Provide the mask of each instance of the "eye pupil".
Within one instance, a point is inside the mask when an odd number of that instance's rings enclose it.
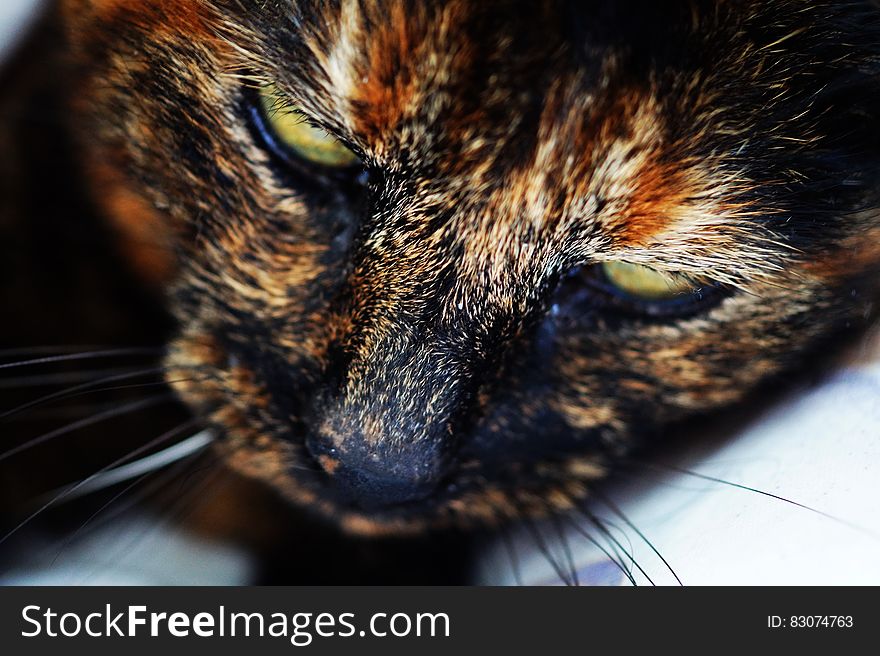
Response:
[[[324,130],[311,124],[305,114],[291,104],[274,83],[262,87],[260,91],[261,109],[277,141],[300,158],[308,162],[330,168],[347,168],[359,164],[358,156],[336,138]]]

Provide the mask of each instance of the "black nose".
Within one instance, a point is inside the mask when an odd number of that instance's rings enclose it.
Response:
[[[331,446],[327,441],[313,434],[306,441],[306,448],[329,475],[332,486],[343,500],[368,511],[373,511],[417,501],[428,498],[436,488],[442,468],[431,453],[408,453],[402,458],[400,453],[388,454],[389,448],[364,449],[362,440],[352,440],[358,446],[338,448]]]

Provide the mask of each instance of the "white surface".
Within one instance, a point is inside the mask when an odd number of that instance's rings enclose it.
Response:
[[[30,22],[34,18],[39,7],[42,3],[38,0],[0,0],[0,63],[8,55],[24,34]]]
[[[823,385],[787,400],[708,455],[685,454],[663,463],[758,489],[811,507],[824,515],[760,494],[662,468],[639,468],[631,479],[608,486],[604,492],[660,551],[685,585],[739,584],[880,584],[880,362],[872,358],[867,363],[850,365],[834,373]],[[610,559],[572,527],[566,534],[580,583],[631,585]],[[641,538],[598,499],[587,507],[613,525],[612,532],[656,584],[676,584],[675,578]],[[527,583],[561,583],[560,578],[535,544],[533,532],[522,530],[516,535],[514,549],[520,563],[520,579]],[[517,581],[507,549],[502,543],[490,548],[482,567],[481,582],[512,585]],[[561,540],[551,540],[549,526],[543,528],[560,568],[569,569]],[[576,523],[612,552],[611,542],[583,517]],[[632,573],[638,584],[650,583],[635,567]]]
[[[62,540],[44,544],[34,543],[29,552],[34,554],[32,562],[0,576],[0,586],[7,585],[248,585],[254,578],[254,563],[247,554],[231,545],[206,541],[168,525],[162,518],[143,514],[127,519],[122,519],[83,539],[69,543]]]

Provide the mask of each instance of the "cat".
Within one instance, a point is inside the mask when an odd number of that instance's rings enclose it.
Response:
[[[110,234],[113,250],[154,303],[173,318],[162,364],[166,381],[188,410],[212,430],[214,451],[228,467],[353,536],[381,537],[490,528],[574,510],[633,450],[658,443],[667,427],[746,403],[798,370],[818,352],[834,350],[871,323],[880,261],[880,9],[875,2],[758,1],[413,3],[389,1],[289,2],[59,0],[51,9],[63,35],[61,89],[76,168]]]

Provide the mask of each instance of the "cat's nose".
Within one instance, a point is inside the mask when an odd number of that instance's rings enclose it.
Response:
[[[387,446],[364,446],[370,443],[360,435],[351,436],[346,442],[350,446],[336,447],[330,439],[314,432],[306,440],[306,447],[313,457],[327,473],[333,487],[343,500],[368,511],[373,511],[418,501],[429,497],[442,477],[444,468],[437,454],[421,448],[409,449]]]

